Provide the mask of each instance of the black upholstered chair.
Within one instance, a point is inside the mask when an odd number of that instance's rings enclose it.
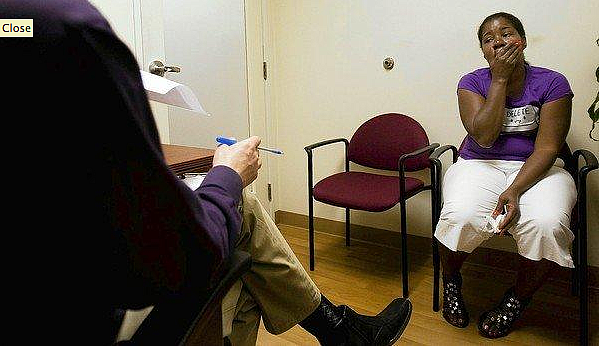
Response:
[[[115,345],[177,345],[181,346],[188,345],[226,345],[228,340],[222,335],[222,310],[221,305],[224,297],[234,284],[251,266],[251,257],[249,253],[237,250],[230,257],[226,273],[214,288],[202,295],[195,292],[191,292],[178,296],[174,296],[165,304],[155,307],[139,326],[131,340],[119,342]],[[111,332],[113,341],[116,339],[125,311],[119,309],[114,312],[114,327]]]
[[[587,149],[579,149],[572,152],[566,143],[559,156],[564,162],[564,167],[571,175],[576,183],[577,191],[577,202],[572,212],[571,223],[571,229],[575,236],[572,248],[572,255],[575,267],[572,271],[572,293],[580,298],[580,345],[587,345],[589,336],[588,329],[588,286],[587,277],[588,273],[587,252],[587,221],[586,204],[587,200],[586,191],[586,179],[589,172],[599,168],[597,157]],[[436,203],[432,209],[433,216],[432,231],[433,260],[434,270],[433,301],[433,311],[439,311],[439,295],[440,261],[437,241],[434,234],[439,219],[442,206],[442,180],[441,175],[443,170],[440,158],[447,151],[452,151],[452,159],[455,164],[458,157],[458,149],[452,145],[445,145],[438,148],[430,155],[432,175],[431,181],[433,198]],[[580,157],[584,159],[584,165],[579,166]]]

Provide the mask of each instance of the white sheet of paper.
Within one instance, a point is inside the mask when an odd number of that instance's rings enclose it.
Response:
[[[191,89],[185,85],[178,83],[142,70],[140,70],[143,84],[149,99],[153,101],[164,103],[170,105],[179,107],[209,116],[210,114],[206,112]]]
[[[185,175],[185,176],[182,180],[190,189],[195,191],[201,184],[204,179],[206,175],[207,174],[200,174],[196,175]]]

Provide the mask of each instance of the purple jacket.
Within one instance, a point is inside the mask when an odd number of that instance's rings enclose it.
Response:
[[[38,174],[35,183],[13,177],[19,192],[11,197],[17,207],[11,217],[24,223],[10,232],[27,238],[26,246],[19,250],[21,254],[38,258],[28,275],[40,283],[53,287],[68,281],[64,288],[83,296],[86,306],[98,301],[98,308],[111,307],[135,308],[154,304],[165,295],[185,289],[206,290],[221,272],[240,229],[241,217],[237,209],[241,197],[242,183],[238,174],[228,167],[218,166],[210,171],[200,188],[193,192],[171,172],[165,163],[156,126],[142,83],[137,62],[126,45],[117,38],[107,22],[93,6],[81,0],[1,0],[0,18],[34,18],[34,38],[0,38],[0,49],[3,61],[15,67],[2,75],[2,100],[7,132],[18,134],[18,143],[28,143],[31,149],[12,156],[18,145],[3,157],[19,172]],[[17,112],[6,113],[9,102],[19,106]],[[25,243],[12,243],[16,247]]]

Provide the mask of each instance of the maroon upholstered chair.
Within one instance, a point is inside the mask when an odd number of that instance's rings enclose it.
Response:
[[[424,190],[430,190],[431,186],[418,179],[405,176],[405,172],[412,172],[430,168],[429,154],[440,144],[430,144],[425,131],[419,123],[410,117],[402,114],[390,113],[376,116],[362,124],[355,132],[350,141],[344,138],[326,140],[305,147],[308,157],[309,240],[310,250],[310,270],[314,270],[314,244],[313,199],[331,205],[346,208],[346,246],[350,245],[350,209],[378,212],[390,209],[399,203],[401,214],[400,227],[402,239],[402,274],[403,296],[408,297],[407,235],[406,222],[406,200]],[[313,186],[313,175],[312,152],[315,148],[338,142],[345,142],[345,171],[328,176]],[[349,170],[349,161],[359,165],[376,169],[396,172],[394,176]]]

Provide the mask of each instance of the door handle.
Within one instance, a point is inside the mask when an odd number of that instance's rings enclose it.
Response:
[[[163,77],[166,72],[170,72],[179,73],[181,70],[181,68],[176,66],[165,66],[164,63],[158,60],[156,60],[151,62],[149,66],[149,72],[156,75]]]

